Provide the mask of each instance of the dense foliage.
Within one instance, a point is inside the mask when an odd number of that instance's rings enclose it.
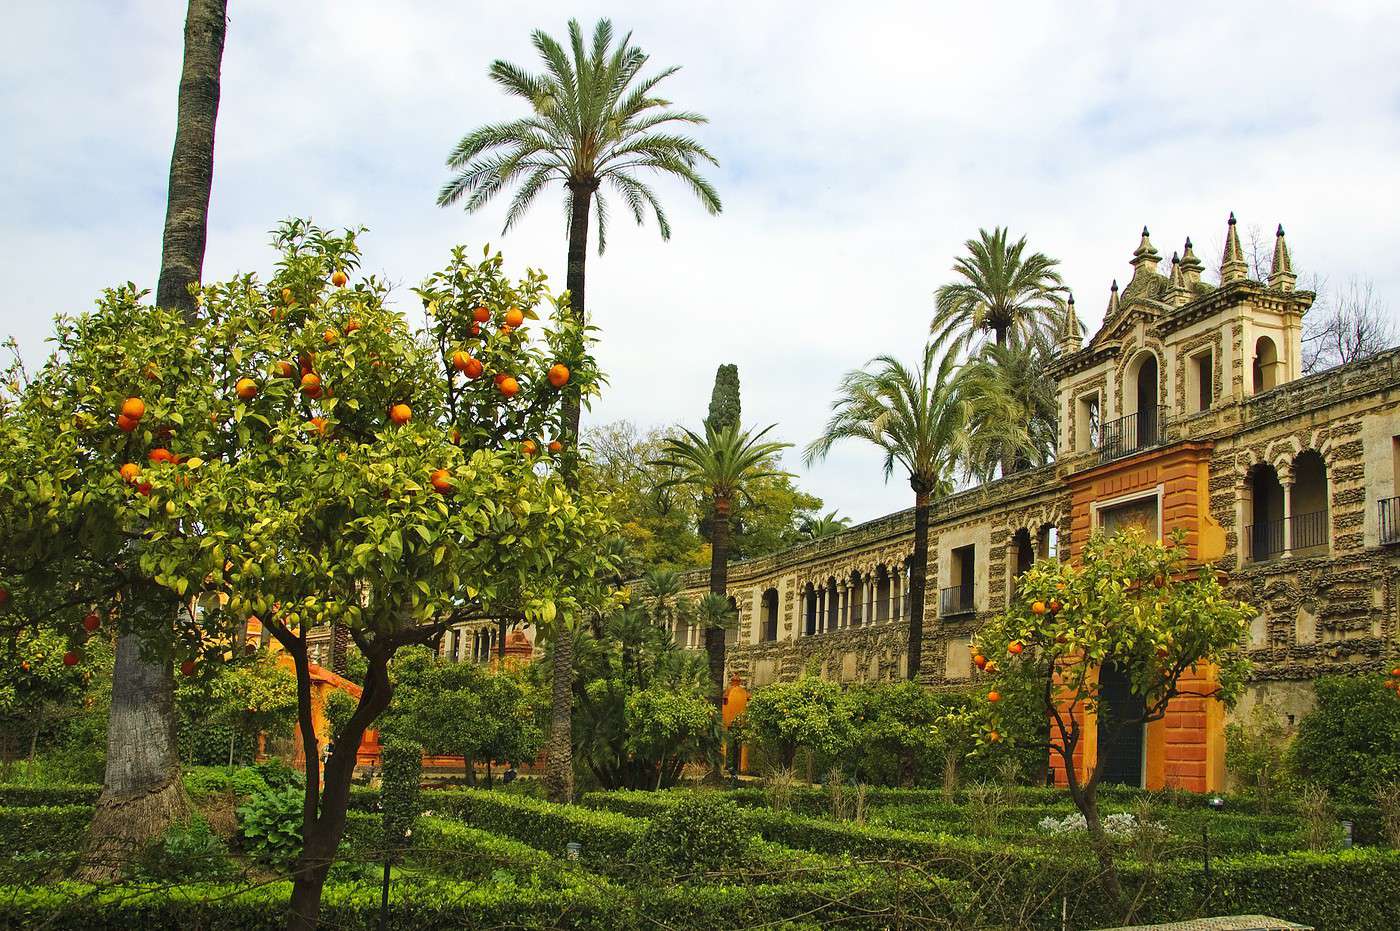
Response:
[[[1341,799],[1368,802],[1374,800],[1376,791],[1384,786],[1400,783],[1400,695],[1383,685],[1383,678],[1375,676],[1328,676],[1316,680],[1317,707],[1301,720],[1292,747],[1292,759],[1300,777],[1325,787]]]
[[[630,858],[636,862],[674,874],[687,874],[699,871],[721,871],[743,863],[750,839],[750,830],[740,810],[731,802],[721,799],[690,797],[668,807],[652,818],[630,852]]]

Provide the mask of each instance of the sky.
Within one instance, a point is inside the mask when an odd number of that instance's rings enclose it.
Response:
[[[522,112],[486,75],[497,57],[538,71],[531,30],[564,36],[568,19],[609,18],[651,56],[650,67],[682,66],[661,88],[676,105],[709,116],[695,134],[722,162],[708,173],[725,204],[713,218],[676,182],[658,184],[675,232],[668,242],[615,209],[606,254],[588,257],[588,311],[603,333],[597,352],[611,383],[589,420],[699,424],[719,363],[739,365],[746,423],[777,426],[800,485],[858,522],[910,505],[913,493],[898,475],[885,483],[877,451],[849,445],[809,468],[797,452],[821,431],[839,376],[881,352],[915,359],[927,336],[934,296],[966,239],[999,224],[1058,259],[1088,328],[1098,326],[1113,277],[1124,282],[1144,224],[1165,259],[1190,235],[1207,266],[1217,265],[1228,212],[1268,235],[1282,222],[1297,266],[1334,284],[1369,277],[1393,316],[1400,308],[1400,68],[1395,67],[1400,6],[1392,2],[1038,3],[619,2],[603,4],[230,0],[205,280],[272,267],[267,231],[285,216],[310,217],[323,226],[365,225],[365,268],[397,283],[396,306],[419,320],[413,287],[459,243],[500,247],[511,269],[541,268],[562,291],[566,248],[560,192],[542,196],[524,223],[502,236],[505,199],[474,215],[434,205],[450,148],[469,129]],[[0,31],[0,335],[15,335],[29,363],[41,361],[54,314],[86,311],[103,287],[128,280],[155,288],[186,6],[171,0],[58,0],[5,6]]]

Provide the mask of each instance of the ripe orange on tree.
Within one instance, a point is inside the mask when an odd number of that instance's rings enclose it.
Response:
[[[397,425],[402,426],[411,420],[412,414],[411,408],[407,404],[399,403],[394,405],[390,408],[389,415],[392,422]]]
[[[347,276],[341,271],[337,270],[332,274],[331,279],[332,284],[336,287],[343,287],[347,282]]]
[[[79,662],[79,658],[76,652],[70,650],[65,652],[62,658],[63,665],[70,667],[74,666]]]
[[[515,396],[520,391],[520,386],[517,380],[511,376],[505,376],[498,381],[497,387],[501,394],[507,398]]]
[[[491,315],[489,308],[482,306],[477,306],[473,312],[473,319],[477,324],[489,322]]]
[[[194,675],[196,668],[196,662],[192,659],[188,659],[181,663],[179,668],[182,675],[189,677]]]
[[[146,406],[143,400],[138,397],[129,397],[123,402],[119,411],[120,415],[138,421],[142,419],[146,411]]]
[[[1023,650],[1023,644],[1019,641],[1012,641],[1008,646],[1008,652],[1014,655],[1020,654]]]
[[[547,377],[551,385],[557,388],[561,387],[568,382],[570,375],[570,371],[566,366],[561,363],[556,363],[548,369]]]
[[[124,432],[129,433],[135,430],[139,424],[138,420],[120,414],[117,419],[117,426]]]
[[[441,494],[449,494],[454,488],[449,470],[443,469],[435,469],[431,474],[431,483],[434,489]]]
[[[323,340],[328,345],[334,344],[338,338],[337,332],[333,329],[327,328],[323,334]]]
[[[993,690],[988,692],[987,697],[987,701],[993,703],[999,702],[1001,698],[1000,692]]]
[[[302,375],[300,383],[302,392],[307,395],[313,398],[319,396],[321,389],[321,379],[315,372],[308,372]]]
[[[988,732],[987,736],[987,740],[994,743],[999,742],[1001,738],[998,732],[993,730]]]
[[[552,454],[559,454],[564,449],[562,442],[558,440],[552,440],[548,445],[548,451]]]
[[[1044,614],[1046,610],[1045,602],[1037,600],[1032,604],[1031,608],[1032,612],[1038,615]]]
[[[361,328],[360,322],[354,318],[350,318],[346,323],[344,328],[346,333],[354,332]]]
[[[973,658],[974,665],[976,665],[978,669],[985,669],[988,664],[987,658],[981,654],[976,654]]]
[[[296,373],[296,368],[290,361],[282,360],[274,364],[274,372],[278,377],[287,378],[292,378]]]
[[[328,429],[328,423],[327,418],[321,416],[311,417],[309,423],[314,431],[323,437],[327,435]]]
[[[154,448],[148,454],[148,459],[152,464],[163,463],[171,463],[175,462],[175,457],[168,449],[162,448]]]
[[[524,321],[524,315],[522,311],[515,307],[511,307],[505,312],[504,319],[505,324],[513,329],[522,325]]]
[[[250,400],[258,394],[258,385],[252,378],[244,377],[238,380],[235,385],[235,391],[238,397],[243,400]]]
[[[140,467],[134,463],[125,463],[120,467],[119,472],[123,480],[129,484],[135,484],[140,475]]]
[[[538,451],[538,447],[534,440],[527,439],[521,443],[522,452],[528,457],[534,457]]]
[[[89,633],[95,632],[101,626],[101,617],[95,612],[89,612],[83,619],[82,624],[85,630]]]

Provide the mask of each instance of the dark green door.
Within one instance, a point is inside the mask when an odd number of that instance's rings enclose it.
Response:
[[[1141,787],[1143,783],[1144,726],[1141,722],[1144,710],[1143,698],[1133,695],[1128,677],[1112,664],[1106,664],[1100,671],[1100,704],[1097,720],[1098,754],[1105,760],[1101,782]]]

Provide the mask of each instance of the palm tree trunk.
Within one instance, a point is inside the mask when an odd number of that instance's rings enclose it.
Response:
[[[727,496],[715,495],[713,503],[713,520],[711,528],[711,544],[712,548],[709,581],[710,593],[722,596],[727,595],[727,565],[730,543],[730,521],[731,501]],[[720,627],[708,627],[705,632],[705,645],[708,658],[709,672],[716,706],[722,713],[724,696],[724,677],[726,657],[725,629]]]
[[[571,199],[566,276],[566,286],[570,295],[570,306],[580,326],[586,323],[585,278],[589,218],[592,197],[598,186],[597,181],[571,181],[567,184]],[[576,448],[580,424],[580,398],[577,387],[569,386],[565,388],[563,404],[563,421],[564,443],[571,449]]]
[[[927,574],[929,521],[930,517],[930,496],[928,491],[916,491],[914,546],[910,570],[909,594],[910,598],[909,613],[907,676],[911,681],[917,679],[921,667],[924,609]]]
[[[547,766],[545,778],[546,795],[549,801],[565,804],[573,800],[572,720],[573,694],[573,633],[560,618],[559,627],[553,645],[551,671],[551,713],[550,732],[547,747]]]
[[[191,810],[181,780],[176,738],[173,677],[169,656],[142,656],[142,640],[129,631],[118,637],[113,679],[104,783],[91,826],[82,878],[92,882],[115,878],[134,854]],[[161,263],[156,296],[158,306],[180,309],[192,321],[198,311],[188,286],[201,280],[206,238],[213,163],[214,130],[219,97],[221,64],[226,28],[226,0],[189,0],[184,32],[184,55],[177,105],[177,127],[171,161]]]

